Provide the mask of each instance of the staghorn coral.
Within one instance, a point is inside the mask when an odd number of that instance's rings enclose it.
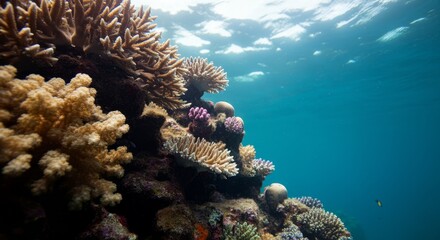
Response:
[[[295,199],[304,204],[310,208],[323,208],[323,204],[322,203],[319,199],[310,197],[308,196],[302,196],[304,197],[295,198]]]
[[[238,172],[237,166],[232,156],[230,156],[230,151],[226,149],[224,144],[219,142],[220,143],[209,142],[201,138],[196,138],[190,135],[174,138],[168,139],[164,144],[164,148],[170,153],[178,156],[178,160],[182,159],[184,165],[196,166],[197,167],[206,168],[218,174],[223,174],[228,177],[236,175]]]
[[[274,164],[270,161],[259,158],[260,159],[256,159],[252,160],[252,167],[256,174],[257,175],[264,177],[265,177],[270,174],[275,170],[275,168]]]
[[[43,62],[50,66],[55,64],[61,54],[69,54],[71,49],[85,57],[91,54],[107,58],[122,69],[132,79],[140,82],[151,100],[164,107],[174,109],[182,107],[186,103],[179,98],[186,91],[183,75],[187,70],[182,67],[183,59],[179,59],[176,47],[170,45],[169,41],[159,42],[161,33],[152,31],[156,25],[152,23],[156,17],[150,16],[150,9],[135,11],[129,0],[72,1],[58,0],[51,1],[47,0],[33,1],[18,0],[7,2],[5,7],[0,7],[0,63],[9,63],[18,64],[25,59],[31,59],[39,63]]]
[[[319,208],[311,208],[310,210],[304,213],[297,216],[297,225],[300,227],[304,234],[309,234],[319,239],[326,240],[338,240],[350,238],[350,234],[345,227],[342,221],[334,214],[323,209]]]
[[[227,225],[225,229],[224,235],[224,239],[227,240],[260,240],[261,238],[259,235],[255,226],[246,222],[240,222],[236,224],[232,226],[233,225]]]
[[[183,65],[188,71],[183,74],[187,86],[192,86],[200,92],[217,93],[223,90],[228,86],[228,82],[226,74],[221,67],[215,67],[212,62],[208,62],[208,60],[204,58],[197,57],[195,58],[191,57],[184,60]]]
[[[49,191],[56,182],[62,181],[72,197],[71,207],[80,207],[83,202],[99,197],[102,204],[107,205],[113,205],[121,200],[121,194],[115,193],[116,185],[112,182],[104,179],[103,176],[122,176],[124,172],[121,164],[129,162],[132,157],[125,147],[109,150],[108,146],[115,143],[116,139],[121,137],[129,128],[125,121],[124,115],[116,111],[105,114],[94,103],[95,90],[88,87],[91,82],[91,77],[80,73],[67,84],[61,78],[54,78],[47,82],[39,75],[29,75],[26,80],[13,79],[17,70],[10,66],[2,66],[0,70],[0,164],[4,176],[13,177],[18,177],[30,171],[35,172],[32,176],[39,176],[31,179],[31,189],[34,194],[41,194]]]

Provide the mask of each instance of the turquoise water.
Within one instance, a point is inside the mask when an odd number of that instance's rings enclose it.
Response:
[[[326,209],[339,215],[356,239],[380,240],[385,239],[440,239],[440,233],[437,229],[440,225],[440,41],[440,1],[420,1],[395,2],[367,23],[354,27],[335,28],[336,20],[315,24],[307,30],[308,33],[321,32],[320,36],[299,41],[278,40],[277,45],[282,51],[263,51],[224,55],[212,53],[204,56],[227,71],[231,83],[227,90],[219,94],[205,95],[205,99],[216,101],[225,100],[234,105],[237,115],[244,119],[246,132],[244,143],[255,145],[257,156],[274,162],[277,170],[265,180],[265,186],[275,181],[284,184],[289,191],[289,197],[312,196],[321,199]],[[194,14],[169,15],[159,10],[154,12],[161,27],[171,21],[194,23]],[[259,34],[252,22],[245,22],[251,32],[221,40],[224,47],[233,41],[243,43]],[[198,48],[182,47],[178,50],[184,57],[201,55]],[[262,71],[246,81],[239,77],[255,71]],[[376,199],[382,200],[383,207],[377,207]],[[166,32],[163,37],[172,37],[173,32]],[[394,29],[394,34],[384,35]]]

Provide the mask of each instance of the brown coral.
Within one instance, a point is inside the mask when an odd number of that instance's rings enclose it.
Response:
[[[350,237],[350,233],[348,231],[345,227],[342,221],[334,214],[323,209],[319,208],[311,208],[310,210],[304,213],[297,216],[297,222],[301,229],[305,233],[310,234],[320,239],[327,240],[333,240],[346,239],[346,237]]]
[[[116,192],[116,184],[102,178],[106,176],[123,176],[123,171],[121,164],[131,161],[132,156],[124,146],[109,151],[107,147],[112,144],[128,130],[124,115],[117,111],[110,112],[106,115],[94,103],[95,90],[88,87],[91,82],[91,77],[80,73],[67,84],[61,78],[54,78],[45,83],[41,76],[31,75],[25,80],[14,79],[16,69],[10,66],[0,67],[0,163],[3,175],[14,177],[22,175],[30,171],[39,177],[31,179],[31,189],[34,194],[41,194],[47,192],[53,187],[55,182],[62,181],[72,196],[72,207],[80,207],[83,202],[99,196],[101,203],[111,205],[121,201],[121,195]],[[31,163],[38,160],[38,165]]]
[[[148,97],[159,105],[172,109],[178,108],[184,105],[184,101],[179,98],[186,91],[182,74],[186,73],[186,69],[181,67],[183,59],[179,59],[176,47],[170,45],[169,41],[159,43],[160,33],[151,30],[157,26],[151,22],[156,18],[150,15],[150,9],[135,11],[129,0],[106,0],[93,1],[89,0],[75,1],[70,0],[36,1],[15,0],[7,3],[4,8],[0,7],[0,57],[3,63],[15,63],[24,58],[38,59],[52,66],[57,60],[57,56],[67,49],[72,49],[83,55],[94,54],[107,57],[123,70],[134,80],[140,81],[148,93]]]
[[[183,159],[183,165],[195,166],[207,169],[206,168],[218,174],[223,174],[227,176],[234,176],[239,172],[236,164],[228,149],[225,148],[225,144],[218,142],[219,143],[209,142],[202,138],[196,138],[190,135],[186,135],[186,136],[168,139],[164,144],[164,147],[169,153],[174,154]]]
[[[197,58],[190,57],[185,59],[183,66],[189,71],[184,74],[184,78],[188,85],[194,86],[198,91],[202,92],[217,93],[223,90],[228,86],[228,82],[226,74],[221,67],[215,67],[212,62],[208,62],[208,60],[204,58],[197,57]]]

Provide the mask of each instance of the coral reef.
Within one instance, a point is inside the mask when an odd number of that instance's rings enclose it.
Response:
[[[172,138],[164,142],[164,148],[171,153],[183,159],[182,164],[185,165],[198,167],[200,171],[207,169],[219,174],[223,174],[226,176],[234,176],[239,172],[233,157],[229,155],[230,151],[226,149],[224,143],[215,143],[209,142],[203,139],[188,135],[184,137]]]
[[[302,196],[304,197],[295,198],[295,199],[304,204],[310,208],[323,208],[323,204],[322,203],[319,199],[307,196]]]
[[[160,42],[161,33],[156,31],[150,9],[135,9],[129,0],[15,0],[0,2],[0,170],[0,239],[195,239],[200,240],[247,239],[313,239],[317,240],[350,239],[350,234],[339,218],[323,209],[320,201],[309,197],[287,198],[287,189],[279,183],[270,184],[261,195],[264,178],[275,170],[273,163],[256,157],[255,146],[242,144],[245,133],[243,119],[235,115],[235,108],[225,100],[215,103],[201,98],[205,92],[216,93],[228,87],[227,73],[206,59],[195,57],[181,59],[176,48],[167,40]]]
[[[227,118],[226,118],[224,123],[226,131],[232,133],[239,134],[243,134],[244,130],[244,124],[242,119],[237,117],[229,117]]]
[[[188,127],[190,133],[194,135],[196,137],[201,137],[207,139],[209,139],[210,135],[215,131],[215,127],[213,123],[211,123],[210,119],[210,115],[206,109],[201,107],[192,107],[189,111],[188,116],[191,121]]]
[[[229,225],[228,225],[225,230],[225,240],[259,240],[262,238],[258,235],[257,228],[251,224],[249,224],[246,222],[240,223],[240,222],[233,226]]]
[[[281,240],[308,240],[308,239],[303,237],[303,235],[300,230],[296,225],[292,225],[288,227],[282,229],[282,232],[278,235],[280,239]]]
[[[37,195],[50,191],[59,180],[72,197],[71,204],[75,208],[80,207],[83,202],[99,197],[102,204],[114,205],[121,200],[121,194],[115,193],[116,185],[112,182],[104,179],[105,175],[121,177],[125,171],[120,164],[129,162],[133,156],[127,152],[127,148],[122,146],[115,149],[108,150],[108,146],[115,143],[116,139],[121,137],[130,128],[124,123],[125,117],[117,111],[104,114],[94,103],[95,90],[87,87],[92,83],[90,77],[79,74],[67,84],[61,79],[55,78],[47,82],[39,75],[31,75],[25,80],[14,79],[16,69],[11,66],[0,67],[0,114],[0,137],[0,160],[4,180],[12,180],[9,178],[21,176],[29,181],[32,192]]]
[[[260,158],[258,159],[254,159],[252,162],[252,167],[255,172],[255,174],[260,176],[265,177],[275,171],[275,167],[273,163],[269,161]]]
[[[345,227],[342,221],[335,215],[320,208],[312,208],[305,213],[298,215],[296,220],[298,225],[305,233],[315,236],[320,239],[327,240],[335,240],[348,239],[351,235]]]
[[[182,75],[186,82],[185,86],[188,90],[185,94],[184,99],[189,101],[193,101],[198,99],[202,96],[204,92],[213,93],[217,93],[225,89],[228,85],[227,75],[221,67],[215,67],[213,63],[204,58],[196,57],[191,57],[185,59],[182,66],[188,71]]]
[[[221,102],[217,102],[214,106],[214,110],[216,114],[222,113],[226,114],[226,117],[233,117],[235,113],[235,110],[233,106],[229,103],[224,101],[219,101]]]
[[[171,46],[169,41],[159,43],[160,33],[152,31],[156,25],[152,23],[155,18],[150,15],[150,9],[135,11],[129,0],[86,1],[66,1],[62,0],[48,1],[19,1],[7,2],[5,7],[0,7],[0,48],[1,64],[13,64],[17,66],[24,66],[34,62],[43,67],[51,67],[57,64],[62,54],[69,54],[73,51],[86,57],[90,55],[105,57],[133,80],[139,81],[148,94],[148,98],[160,105],[172,109],[179,108],[185,104],[179,97],[186,91],[183,75],[187,70],[182,67],[183,59],[179,59],[176,47]]]
[[[266,202],[269,207],[270,210],[274,211],[278,206],[278,204],[282,203],[287,197],[288,196],[287,189],[281,184],[277,183],[273,183],[264,189],[264,197]]]

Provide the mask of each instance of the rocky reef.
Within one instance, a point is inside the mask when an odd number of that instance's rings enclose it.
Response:
[[[202,98],[205,92],[216,93],[227,88],[228,84],[226,71],[205,59],[196,57],[180,58],[176,48],[167,40],[162,42],[150,9],[137,9],[127,0],[31,0],[0,1],[0,239],[225,239],[229,240],[280,239],[341,240],[350,238],[350,233],[336,215],[325,210],[318,198],[288,198],[287,189],[281,184],[275,183],[260,191],[266,176],[275,170],[273,163],[256,157],[256,149],[251,145],[243,146],[242,141],[245,134],[245,121],[235,114],[234,107],[225,101],[214,103]]]

